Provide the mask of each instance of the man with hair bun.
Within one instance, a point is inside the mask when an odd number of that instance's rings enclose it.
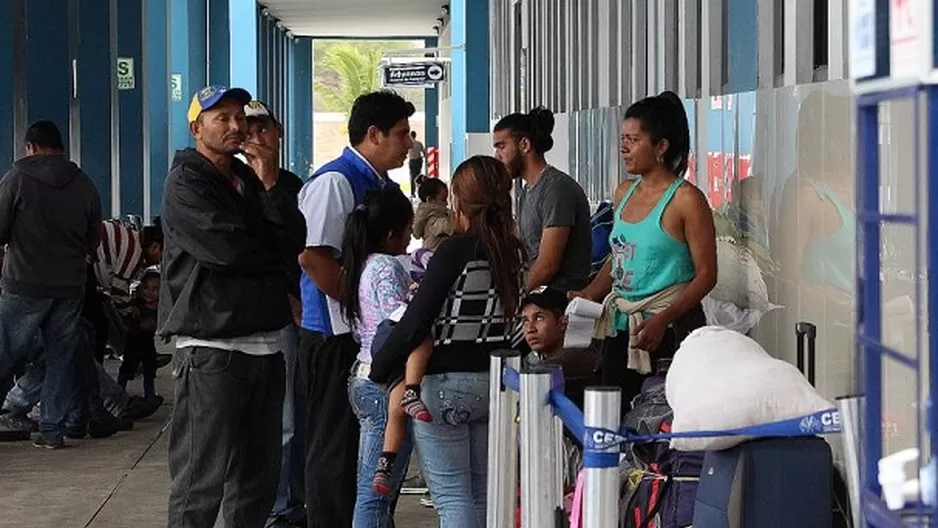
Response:
[[[531,263],[527,284],[529,290],[546,285],[565,291],[582,289],[589,281],[591,253],[590,208],[585,192],[573,178],[547,163],[545,155],[553,146],[554,117],[552,111],[537,106],[527,114],[515,113],[502,118],[494,128],[494,156],[505,164],[513,178],[523,180],[518,217],[522,238]]]

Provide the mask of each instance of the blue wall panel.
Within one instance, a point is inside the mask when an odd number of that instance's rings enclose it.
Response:
[[[14,161],[14,114],[14,102],[13,83],[0,81],[0,174],[5,173]],[[14,66],[13,37],[15,24],[22,21],[14,21],[14,13],[12,1],[2,1],[0,5],[0,79],[12,79]]]
[[[230,0],[229,7],[230,51],[229,64],[230,76],[229,85],[241,87],[247,90],[256,97],[258,81],[258,40],[257,5],[255,0]]]
[[[143,54],[142,31],[143,23],[142,0],[124,0],[118,3],[118,57],[132,58],[134,62],[135,84],[133,89],[119,90],[119,128],[120,132],[118,141],[120,176],[120,215],[134,214],[139,215],[143,214],[143,78]]]
[[[82,168],[95,183],[99,191],[105,216],[111,215],[111,171],[112,144],[111,139],[111,103],[110,99],[112,83],[111,74],[113,62],[110,55],[110,1],[82,0],[79,5],[79,32],[77,82],[80,116],[81,156]]]
[[[313,68],[313,42],[310,37],[295,38],[293,61],[294,76],[292,122],[290,132],[293,139],[294,148],[290,165],[290,169],[304,179],[308,177],[312,164],[313,132],[313,86],[312,82]]]
[[[229,20],[229,0],[208,0],[209,15],[208,20],[208,48],[207,55],[209,84],[226,86],[230,84],[230,61],[229,38],[230,27]]]
[[[424,142],[426,146],[438,146],[439,140],[438,120],[439,108],[439,89],[436,87],[425,89],[425,137]],[[430,48],[434,48],[438,46],[438,38],[427,38],[425,41],[425,47]]]
[[[169,122],[170,86],[168,66],[169,5],[161,1],[147,1],[146,6],[146,79],[147,97],[145,102],[148,116],[147,123],[149,131],[148,137],[149,189],[149,216],[155,216],[159,214],[162,196],[163,184],[169,168],[170,147],[169,142]]]
[[[41,120],[51,120],[57,125],[62,133],[64,144],[68,148],[69,105],[70,95],[69,91],[71,67],[69,57],[68,43],[69,29],[67,5],[60,0],[29,0],[26,4],[27,51],[27,119],[29,123]]]
[[[758,46],[754,45],[758,40],[757,35],[757,3],[753,0],[727,0],[728,15],[726,19],[727,23],[728,79],[728,92],[733,93],[753,90],[757,89],[757,64]]]
[[[472,0],[471,7],[468,0],[454,0],[451,4],[451,38],[452,52],[451,73],[452,137],[451,168],[455,169],[466,157],[466,134],[489,132],[489,81],[488,0]]]
[[[188,124],[186,115],[192,94],[206,85],[206,7],[205,0],[171,0],[171,27],[170,40],[172,73],[182,75],[182,100],[173,100],[171,104],[171,149],[176,150],[190,146],[192,141],[188,128]]]

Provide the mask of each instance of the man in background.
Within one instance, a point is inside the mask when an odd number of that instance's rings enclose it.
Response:
[[[293,527],[306,524],[304,480],[305,454],[304,436],[306,401],[305,393],[296,390],[298,332],[301,313],[299,285],[301,273],[297,258],[303,250],[306,234],[305,220],[297,205],[298,195],[303,183],[298,176],[280,166],[280,143],[284,130],[271,109],[263,102],[254,100],[249,102],[244,109],[247,120],[247,134],[244,146],[245,158],[265,188],[267,198],[278,211],[284,223],[281,233],[284,238],[280,244],[288,297],[295,322],[282,329],[281,340],[285,369],[285,390],[283,403],[282,448],[280,478],[276,502],[268,520],[267,528]]]
[[[408,153],[409,160],[410,188],[411,199],[415,197],[419,186],[418,177],[423,173],[424,167],[424,163],[426,156],[426,147],[417,138],[416,132],[410,132],[412,143]]]
[[[37,333],[41,332],[45,347],[43,354],[46,370],[41,396],[42,401],[39,433],[34,442],[36,446],[54,449],[65,447],[66,418],[70,409],[78,400],[82,368],[80,319],[87,275],[87,260],[97,247],[100,235],[101,215],[100,197],[93,183],[77,165],[67,159],[61,134],[53,122],[39,121],[30,126],[26,134],[26,157],[19,160],[0,182],[0,246],[8,245],[3,264],[0,301],[0,379],[6,378],[16,366],[25,361],[33,350]]]

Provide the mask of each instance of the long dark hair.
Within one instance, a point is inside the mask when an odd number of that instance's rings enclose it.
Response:
[[[342,264],[344,273],[342,281],[342,298],[340,302],[343,314],[351,326],[356,326],[361,313],[359,290],[361,275],[368,257],[372,254],[381,251],[389,237],[401,234],[411,222],[414,216],[412,205],[398,188],[389,188],[367,192],[362,204],[356,207],[347,219],[342,247]]]
[[[690,147],[690,139],[688,121],[682,101],[674,92],[666,91],[659,95],[645,98],[633,104],[627,109],[624,119],[636,119],[640,121],[642,129],[650,135],[654,144],[666,138],[669,145],[662,157],[664,162],[678,177],[682,177],[687,170]]]
[[[454,174],[451,185],[455,203],[460,213],[468,219],[468,231],[480,240],[486,251],[493,281],[507,319],[513,317],[518,309],[523,268],[525,260],[523,245],[517,234],[517,229],[511,206],[511,187],[512,179],[503,163],[490,156],[473,156],[459,165]]]

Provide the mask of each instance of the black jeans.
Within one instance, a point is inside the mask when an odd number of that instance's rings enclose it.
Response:
[[[136,376],[138,366],[142,363],[144,379],[154,379],[157,372],[157,354],[154,339],[154,334],[145,332],[127,332],[127,342],[117,380],[120,385],[126,387],[126,384]]]
[[[308,524],[309,528],[348,527],[352,525],[356,496],[356,485],[359,436],[359,424],[351,408],[348,397],[348,377],[359,348],[351,334],[331,337],[301,329],[298,354],[300,383],[296,390],[305,391],[307,404],[306,431],[306,466],[305,475]]]
[[[168,528],[201,528],[214,526],[223,501],[225,527],[263,528],[276,498],[280,467],[282,407],[285,379],[282,354],[260,356],[203,347],[177,349],[174,357],[175,403],[169,434],[169,455],[170,489]]]

